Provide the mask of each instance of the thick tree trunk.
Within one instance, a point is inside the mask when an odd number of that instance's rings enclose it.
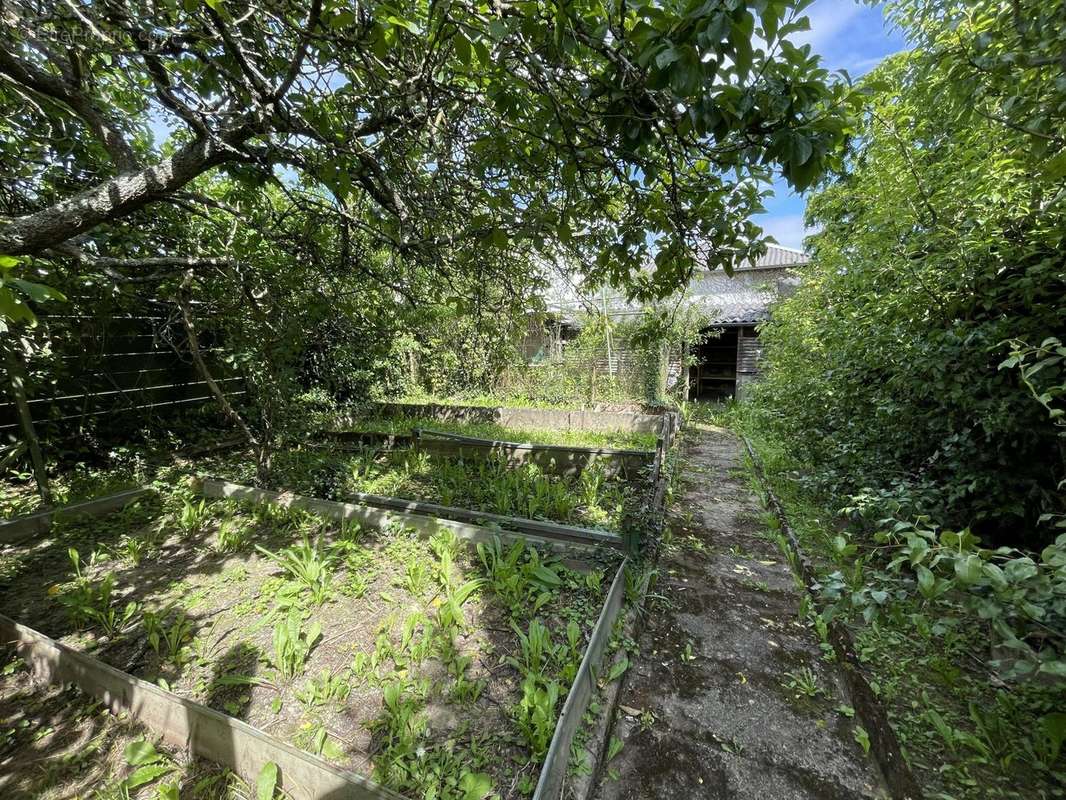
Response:
[[[123,217],[182,188],[196,177],[234,157],[233,147],[248,139],[255,132],[251,126],[243,126],[226,135],[223,143],[204,140],[191,142],[171,156],[139,171],[118,175],[40,211],[0,223],[0,254],[13,255],[37,254],[84,233],[105,222]]]
[[[19,357],[8,347],[0,345],[3,352],[5,364],[9,375],[10,384],[26,446],[30,452],[33,471],[41,499],[47,505],[52,505],[52,496],[47,471],[29,407],[25,389],[25,371]]]

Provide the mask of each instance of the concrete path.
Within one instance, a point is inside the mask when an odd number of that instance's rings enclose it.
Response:
[[[611,734],[624,742],[596,791],[597,800],[665,800],[675,798],[742,798],[746,800],[843,800],[886,796],[877,766],[858,743],[849,703],[834,664],[823,660],[816,634],[797,620],[802,595],[783,556],[761,522],[761,508],[739,471],[743,445],[733,434],[713,428],[689,429],[682,451],[682,490],[667,513],[668,537],[637,655],[621,689],[620,708]]]

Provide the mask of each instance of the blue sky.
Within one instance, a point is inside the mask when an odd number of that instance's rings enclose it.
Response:
[[[824,66],[831,70],[845,69],[854,78],[868,71],[886,56],[905,48],[906,44],[899,32],[885,24],[880,6],[873,7],[851,0],[816,0],[806,12],[811,24],[811,30],[791,38],[795,44],[811,44],[813,52],[822,56]],[[767,199],[765,203],[768,213],[755,218],[758,223],[782,245],[801,249],[804,235],[803,217],[806,199],[794,193],[782,182],[775,182],[774,187],[775,196]]]

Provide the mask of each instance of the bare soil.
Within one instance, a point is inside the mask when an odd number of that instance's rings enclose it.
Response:
[[[124,781],[135,769],[125,759],[125,750],[132,742],[153,742],[162,757],[157,763],[171,767],[166,774],[129,795],[134,798],[151,798],[161,783],[178,783],[181,798],[213,800],[226,795],[226,788],[239,780],[214,765],[197,760],[188,763],[184,754],[155,743],[152,734],[138,725],[111,715],[101,704],[73,689],[38,685],[24,669],[12,648],[0,648],[0,759],[0,795],[7,800],[56,800],[88,796],[95,791],[104,792]]]
[[[284,614],[286,578],[276,563],[251,547],[255,543],[274,551],[307,537],[335,543],[339,533],[331,524],[307,515],[275,519],[231,503],[213,504],[214,513],[199,532],[182,533],[156,498],[111,516],[56,524],[48,538],[29,546],[0,548],[0,609],[9,616],[145,679],[164,682],[175,692],[242,719],[272,735],[328,757],[341,766],[369,776],[381,746],[372,733],[372,722],[382,714],[382,686],[393,679],[425,683],[426,745],[452,740],[479,753],[478,761],[502,797],[518,796],[518,777],[535,775],[528,748],[516,733],[511,711],[521,697],[518,671],[505,660],[519,651],[512,620],[525,629],[534,609],[504,607],[489,590],[476,591],[463,608],[467,624],[455,644],[471,660],[465,678],[483,687],[475,700],[454,698],[445,668],[434,656],[419,661],[400,655],[423,631],[443,599],[441,589],[431,576],[436,557],[427,544],[405,532],[365,532],[335,564],[329,599],[321,605],[298,600],[305,612],[304,631],[317,622],[323,632],[297,678],[283,678],[272,665],[274,625]],[[122,631],[107,637],[96,624],[76,626],[62,601],[74,587],[69,548],[77,549],[88,581],[114,575],[116,593],[110,606],[120,612],[132,601],[139,609]],[[583,576],[555,564],[563,585],[536,614],[557,637],[571,619],[580,624],[582,650],[601,607],[609,579],[591,589]],[[180,612],[192,629],[179,659],[150,647],[144,625],[143,609],[155,610],[172,622]],[[248,530],[248,540],[236,554],[218,552],[219,515]],[[326,676],[348,685],[346,697],[314,701],[311,682]],[[476,557],[464,548],[455,559],[458,582],[481,576]],[[127,555],[130,539],[152,541],[152,548],[135,563]],[[425,568],[425,581],[419,586],[408,577],[410,564]],[[353,668],[359,653],[379,663],[376,670]],[[94,551],[98,561],[86,566]],[[62,730],[67,739],[78,732]]]

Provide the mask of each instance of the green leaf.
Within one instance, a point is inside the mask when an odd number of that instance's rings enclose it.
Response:
[[[329,18],[328,23],[329,27],[334,30],[346,27],[355,23],[355,15],[351,10],[345,9],[338,9],[336,13]]]
[[[416,35],[421,35],[422,31],[419,25],[414,21],[394,15],[386,16],[385,20],[394,26],[403,28]]]
[[[322,742],[321,753],[326,759],[335,761],[343,758],[345,754],[341,747],[331,738],[327,735]]]
[[[153,763],[163,758],[152,743],[144,740],[139,740],[130,743],[125,749],[124,756],[127,763],[132,766],[137,766]]]
[[[540,565],[532,570],[533,577],[540,582],[548,586],[555,587],[561,585],[561,580],[556,572],[547,567]]]
[[[462,800],[482,800],[493,791],[493,783],[491,777],[484,773],[464,773],[460,779],[459,788],[462,793]]]
[[[628,669],[630,665],[628,657],[624,656],[614,663],[606,679],[606,683],[611,683],[621,677]]]
[[[656,55],[655,60],[655,64],[660,70],[664,69],[681,58],[681,53],[672,46],[667,46]]]
[[[273,800],[278,782],[278,765],[274,762],[268,761],[263,766],[259,772],[256,782],[256,800]]]
[[[935,593],[936,578],[930,570],[923,565],[917,565],[915,569],[917,576],[919,589],[922,595],[928,599],[933,597]]]
[[[461,33],[457,33],[453,39],[455,47],[456,53],[460,60],[465,66],[469,67],[471,63],[473,54],[471,43],[467,37]]]
[[[1053,660],[1042,663],[1037,671],[1040,673],[1054,676],[1060,678],[1066,678],[1066,661],[1060,660]]]
[[[1058,712],[1052,712],[1041,717],[1039,721],[1040,728],[1051,744],[1051,761],[1056,760],[1066,739],[1066,713]]]
[[[62,300],[67,299],[61,292],[45,285],[21,279],[13,279],[9,278],[5,282],[18,288],[31,299],[37,302],[44,302],[51,299]]]
[[[810,158],[813,152],[813,148],[809,139],[801,134],[795,134],[791,137],[790,148],[790,160],[797,166],[805,164]]]
[[[30,308],[20,297],[4,286],[0,286],[0,318],[13,322],[25,322],[31,326],[35,324],[36,317]]]
[[[145,785],[154,781],[173,770],[172,766],[168,764],[150,764],[138,768],[124,781],[124,785],[130,789]]]
[[[955,573],[958,579],[963,583],[969,585],[976,584],[981,578],[984,573],[984,563],[980,557],[974,553],[970,553],[961,558],[957,558],[954,563]]]
[[[998,565],[990,563],[984,563],[982,569],[985,577],[996,591],[1001,591],[1006,589],[1009,585],[1003,571]]]
[[[869,735],[863,726],[856,726],[853,732],[853,739],[862,747],[864,754],[869,754],[871,746]]]

